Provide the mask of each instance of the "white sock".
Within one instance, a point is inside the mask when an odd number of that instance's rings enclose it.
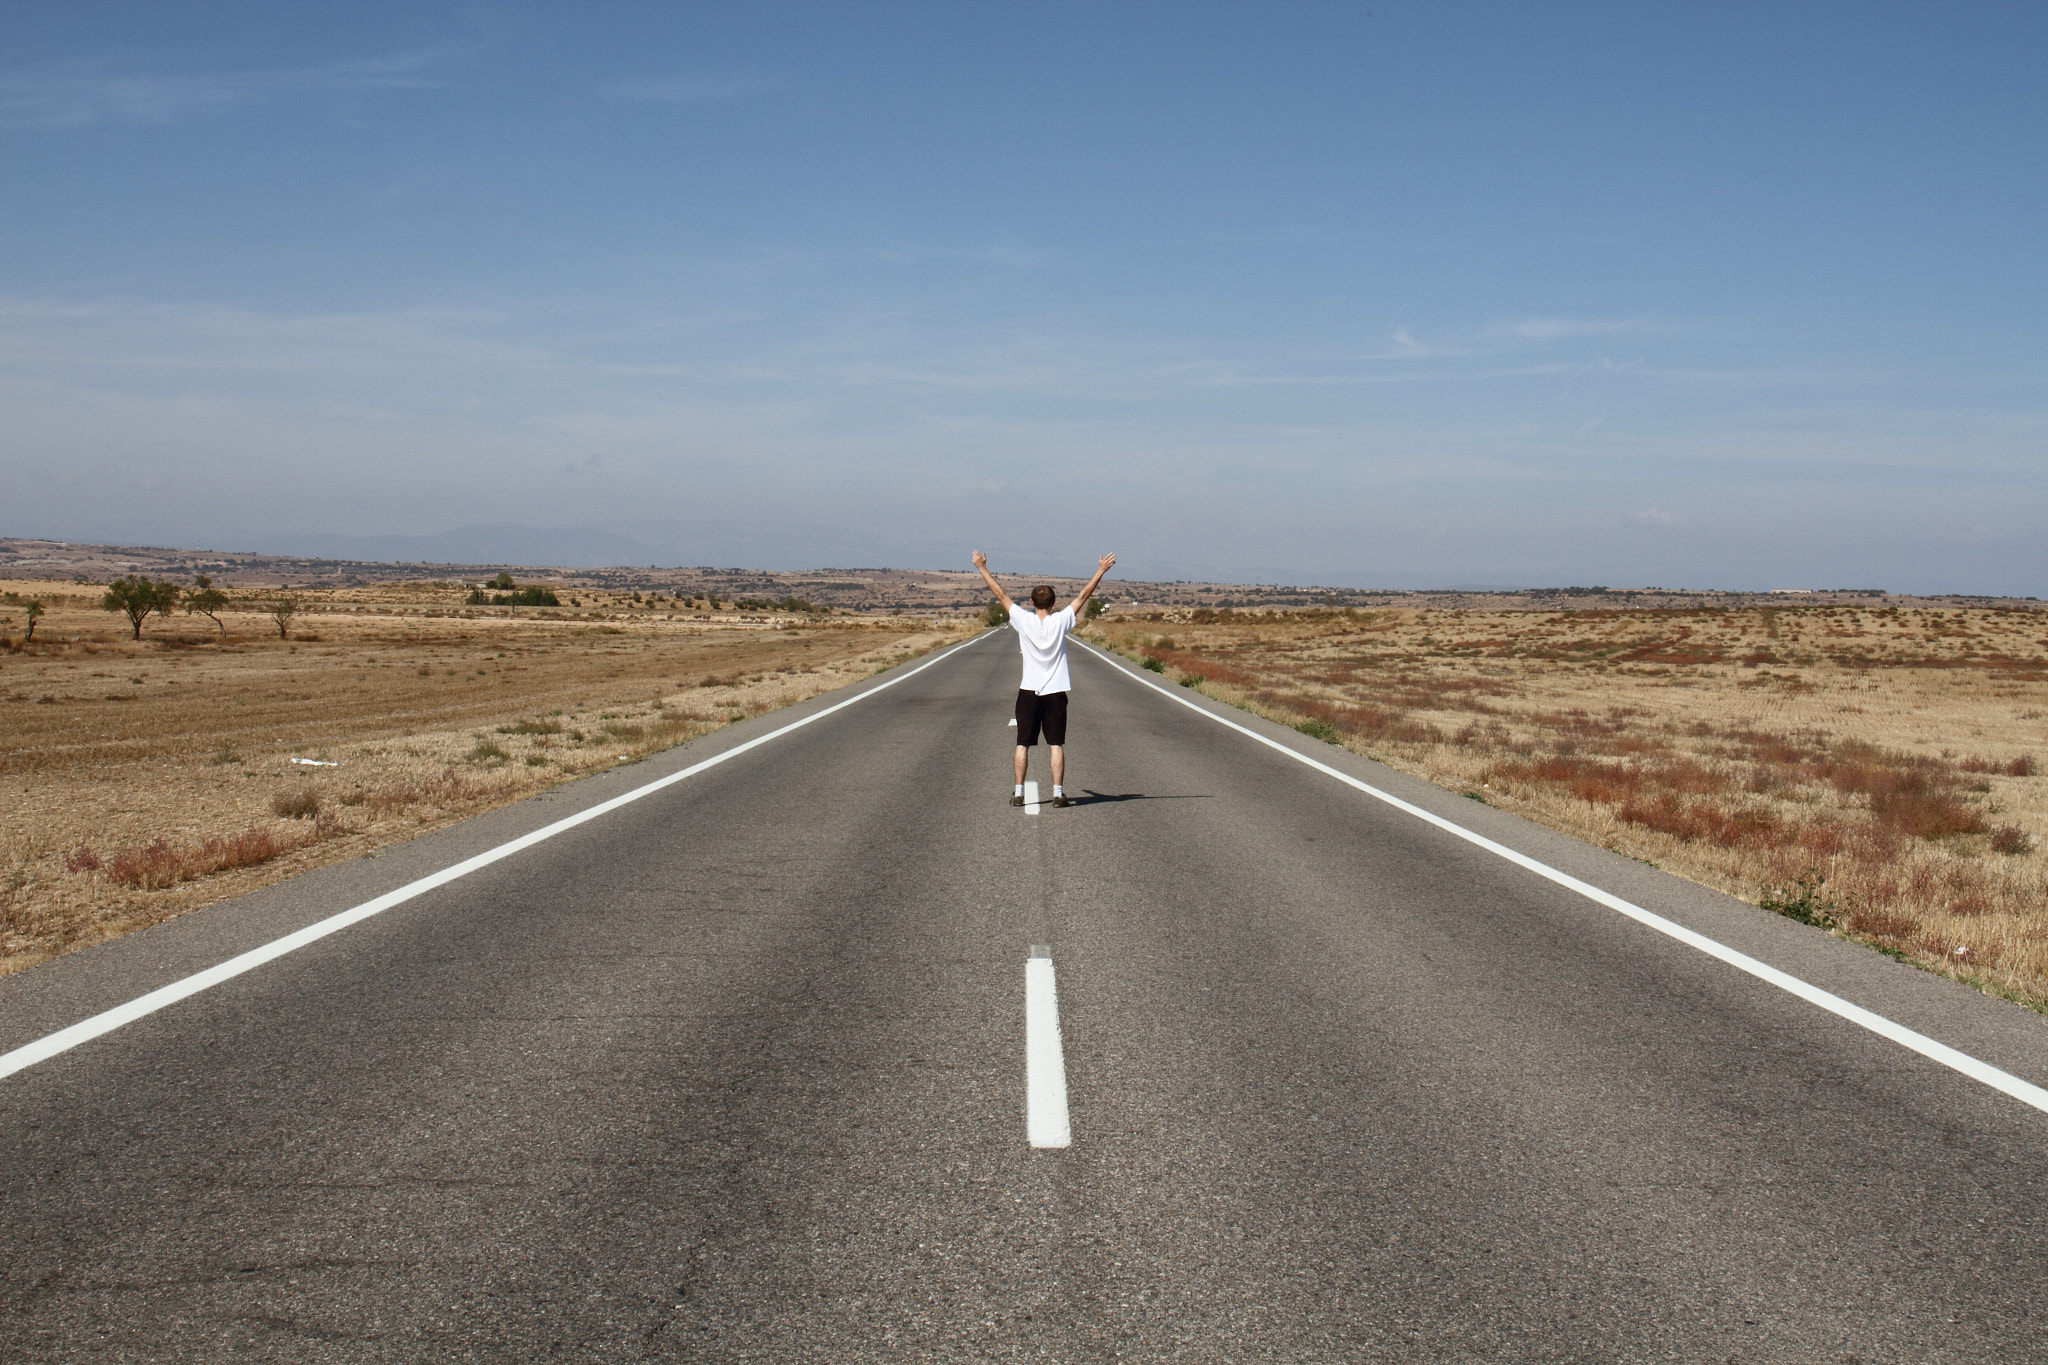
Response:
[[[1015,787],[1014,795],[1023,796],[1025,789],[1023,783],[1017,783]]]
[[[1056,797],[1063,795],[1063,786],[1060,784],[1055,784],[1053,788],[1053,792]]]

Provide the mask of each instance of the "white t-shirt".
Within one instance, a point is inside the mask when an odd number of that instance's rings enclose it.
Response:
[[[1021,689],[1045,695],[1071,690],[1066,651],[1067,635],[1075,627],[1075,614],[1071,605],[1041,618],[1028,604],[1018,602],[1009,613],[1009,624],[1018,634],[1023,662]]]

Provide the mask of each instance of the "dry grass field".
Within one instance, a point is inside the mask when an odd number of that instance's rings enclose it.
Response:
[[[1883,604],[1654,611],[1181,612],[1107,619],[1110,641],[1169,677],[1466,794],[2040,1008],[2048,1005],[2048,665],[2048,612],[2027,609],[1907,608]]]
[[[967,633],[967,622],[694,608],[649,594],[577,589],[559,609],[465,607],[469,584],[388,584],[294,593],[300,606],[285,640],[264,605],[277,594],[236,588],[220,629],[206,616],[149,617],[137,642],[126,619],[98,608],[104,585],[0,581],[0,759],[0,973],[385,844],[850,682]],[[25,602],[33,597],[48,607],[25,644]]]

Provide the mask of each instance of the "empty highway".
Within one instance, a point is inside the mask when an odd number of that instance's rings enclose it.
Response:
[[[1077,649],[1067,810],[1008,806],[1015,644],[1000,631],[863,684],[360,860],[0,980],[0,1051],[4,1053],[763,736],[768,740],[0,1079],[0,1359],[11,1361],[1453,1361],[2038,1362],[2048,1297],[2048,1113],[1217,723],[1222,717],[2034,1085],[2048,1083],[2048,1021],[1244,715]],[[1069,1146],[1033,1146],[1027,1133],[1027,960],[1056,994]]]

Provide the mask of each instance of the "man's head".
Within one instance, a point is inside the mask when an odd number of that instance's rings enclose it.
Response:
[[[1038,610],[1051,610],[1056,600],[1056,594],[1050,585],[1041,584],[1036,586],[1031,590],[1030,599],[1034,608]]]

